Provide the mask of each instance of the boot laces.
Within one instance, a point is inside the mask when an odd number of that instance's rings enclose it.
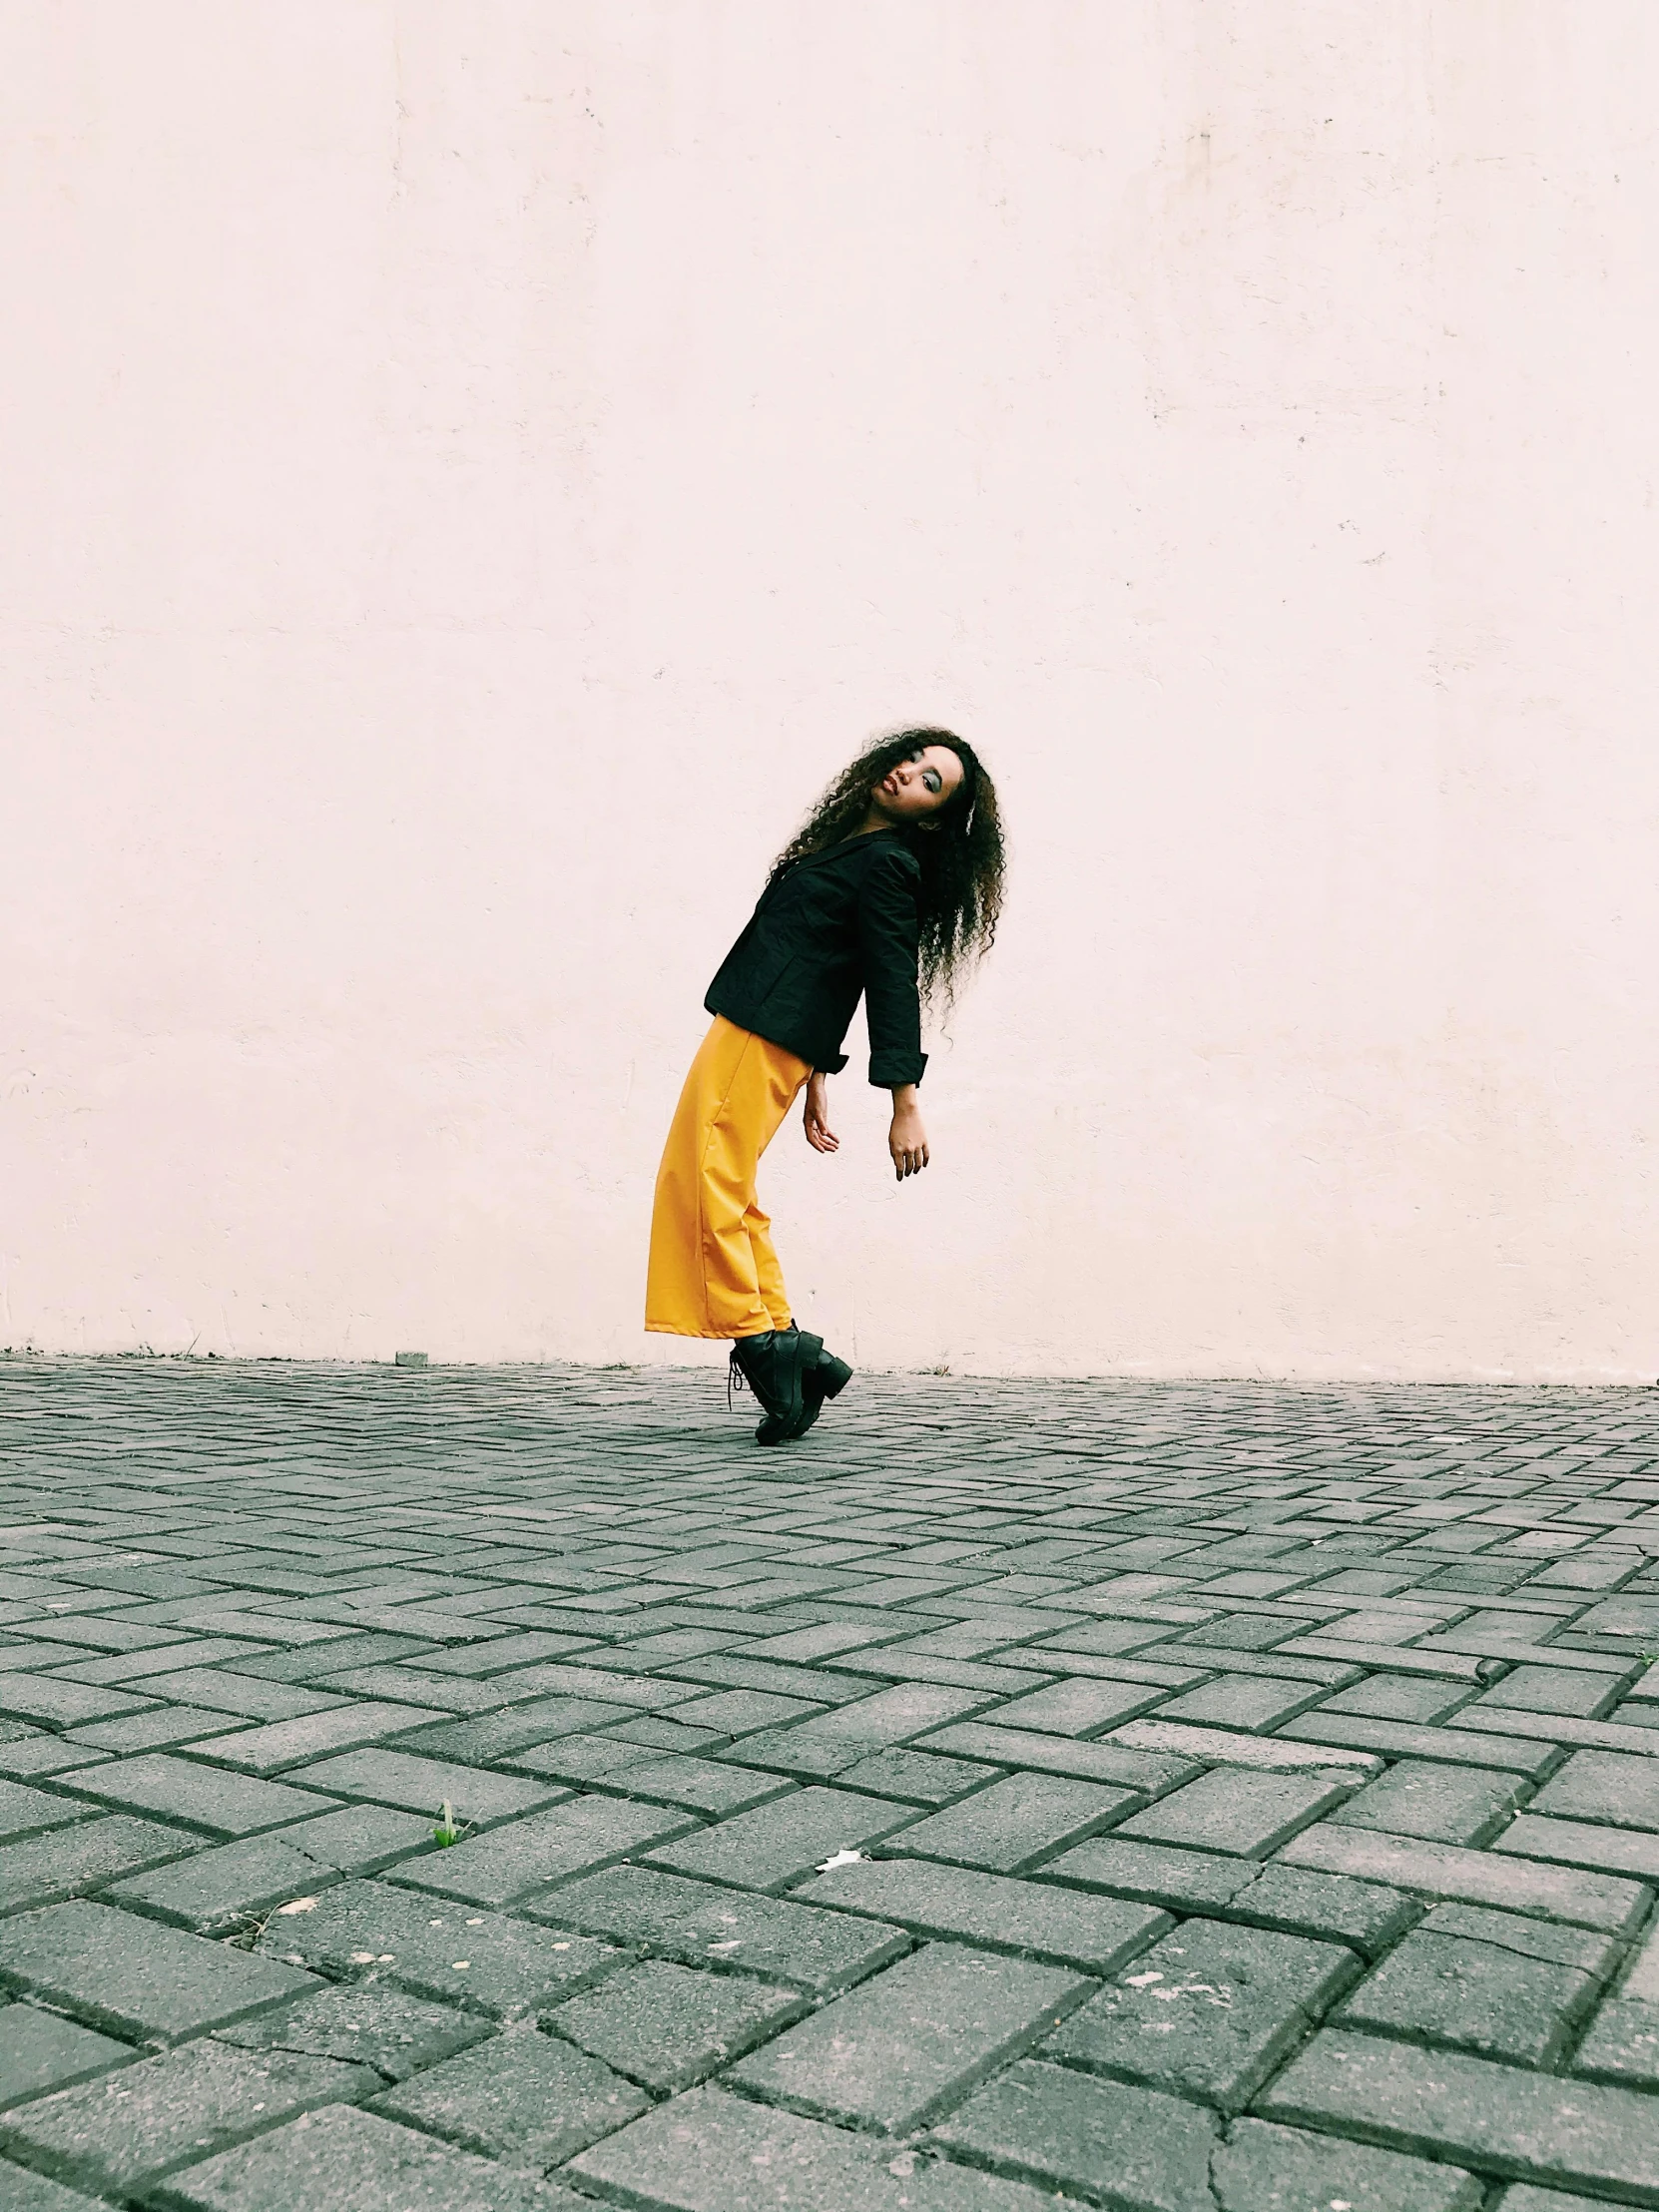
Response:
[[[736,1343],[734,1343],[729,1362],[728,1377],[728,1411],[733,1409],[734,1392],[750,1390],[752,1386],[740,1364]]]

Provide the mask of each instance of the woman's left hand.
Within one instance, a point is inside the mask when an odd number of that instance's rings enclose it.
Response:
[[[838,1139],[828,1125],[828,1078],[823,1072],[816,1071],[811,1074],[807,1085],[803,1124],[808,1144],[822,1154],[831,1154],[838,1150]]]

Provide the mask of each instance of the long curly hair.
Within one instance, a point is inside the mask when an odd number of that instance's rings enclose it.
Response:
[[[900,831],[920,865],[918,972],[922,997],[947,1008],[961,980],[992,946],[1004,899],[1005,853],[995,787],[971,746],[952,732],[937,727],[902,730],[865,748],[826,790],[810,815],[773,865],[771,881],[801,860],[856,833],[867,816],[872,788],[897,764],[928,745],[948,747],[962,763],[963,778],[948,800],[923,825],[908,826]]]

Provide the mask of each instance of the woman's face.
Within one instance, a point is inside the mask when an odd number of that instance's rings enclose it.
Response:
[[[871,790],[872,806],[894,823],[921,822],[941,808],[962,782],[964,771],[959,757],[946,746],[932,745],[918,748],[888,772]]]

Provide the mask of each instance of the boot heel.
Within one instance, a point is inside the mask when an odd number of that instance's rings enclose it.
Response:
[[[832,1354],[822,1354],[818,1360],[815,1374],[826,1397],[833,1398],[839,1394],[851,1378],[853,1372],[849,1365]]]

